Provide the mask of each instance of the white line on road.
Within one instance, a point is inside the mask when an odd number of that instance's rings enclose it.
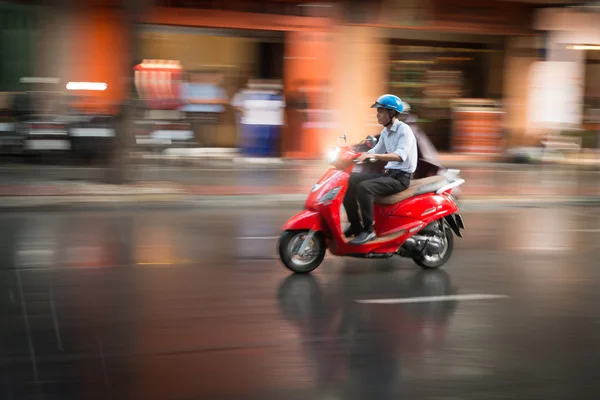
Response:
[[[42,249],[31,249],[27,250],[18,250],[17,253],[19,255],[52,255],[54,254],[54,250]]]
[[[237,237],[234,239],[239,240],[272,240],[279,239],[279,236],[263,236],[261,237]]]
[[[60,333],[60,329],[57,316],[52,285],[52,283],[49,288],[49,295],[52,314],[55,331],[56,336],[59,350],[63,351],[62,341]]]
[[[465,294],[461,295],[433,296],[422,297],[404,298],[375,299],[355,300],[359,303],[370,304],[391,304],[414,303],[430,302],[453,301],[483,300],[509,298],[505,295],[489,294]]]
[[[23,287],[19,269],[17,269],[16,274],[19,291],[19,295],[21,303],[24,320],[30,353],[35,383],[39,386],[39,378],[37,362],[36,355],[31,332],[31,327],[29,321],[27,307],[25,300],[23,291]]]
[[[101,357],[101,363],[103,371],[104,382],[106,391],[108,392],[109,388],[109,384],[108,377],[103,349],[101,342],[97,339],[98,347],[99,345],[99,350]]]
[[[573,230],[568,230],[568,232],[575,232],[592,233],[600,233],[600,229],[571,229]]]
[[[541,246],[543,245],[537,246],[534,245],[530,246],[520,246],[512,248],[515,250],[526,251],[537,251],[558,252],[562,252],[567,251],[572,248],[569,246]]]

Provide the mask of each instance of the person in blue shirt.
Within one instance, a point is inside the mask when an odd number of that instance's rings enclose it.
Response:
[[[410,181],[417,166],[418,156],[415,136],[410,126],[400,121],[398,117],[403,111],[403,101],[395,95],[386,94],[378,98],[371,108],[377,108],[377,122],[383,126],[379,140],[372,150],[361,154],[357,162],[364,162],[370,158],[374,158],[379,161],[387,162],[384,172],[353,174],[350,179],[348,189],[344,199],[344,205],[350,224],[344,233],[346,237],[356,236],[349,243],[359,245],[374,240],[376,236],[373,226],[373,211],[375,198],[392,195],[406,190],[410,185]],[[359,205],[362,217],[362,225],[359,216]]]
[[[226,91],[222,86],[223,77],[222,73],[206,71],[208,72],[189,72],[187,82],[184,81],[181,85],[181,97],[184,103],[181,109],[190,121],[194,130],[198,144],[202,144],[208,146],[215,146],[217,133],[216,128],[219,122],[219,118],[225,111],[225,106],[228,100]]]
[[[225,89],[221,85],[223,79],[219,73],[205,73],[205,74],[190,71],[188,81],[181,84],[181,96],[186,104],[182,107],[182,111],[186,112],[207,113],[223,113],[225,110],[225,105],[228,99]]]

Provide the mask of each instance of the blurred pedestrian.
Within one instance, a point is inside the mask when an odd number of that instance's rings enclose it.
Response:
[[[421,179],[423,178],[437,175],[443,168],[438,152],[426,134],[417,124],[418,118],[414,111],[408,103],[404,103],[404,122],[411,127],[416,139],[418,154],[418,162],[416,171],[414,172],[413,179]]]
[[[184,77],[181,89],[184,106],[182,108],[190,122],[194,131],[198,144],[202,146],[215,146],[217,143],[216,134],[220,117],[225,112],[225,105],[228,101],[227,95],[223,86],[224,80],[223,74],[217,71],[193,71],[184,75]]]

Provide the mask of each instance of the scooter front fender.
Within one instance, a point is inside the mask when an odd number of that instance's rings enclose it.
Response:
[[[304,210],[291,218],[284,224],[283,229],[284,231],[291,230],[306,230],[323,231],[324,225],[322,219],[320,215],[317,211],[308,210]]]

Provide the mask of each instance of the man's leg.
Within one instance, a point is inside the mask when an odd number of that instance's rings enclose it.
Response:
[[[376,178],[381,177],[381,174],[363,173],[365,174],[359,173],[350,175],[348,189],[345,195],[343,203],[351,226],[344,232],[349,236],[357,235],[363,230],[358,211],[358,199],[357,195],[359,186],[363,181]]]
[[[410,184],[410,180],[408,176],[403,175],[396,177],[386,176],[361,182],[357,191],[357,196],[363,220],[363,232],[351,243],[355,244],[363,244],[375,238],[373,226],[373,217],[374,201],[376,197],[380,197],[392,195],[406,190]]]

